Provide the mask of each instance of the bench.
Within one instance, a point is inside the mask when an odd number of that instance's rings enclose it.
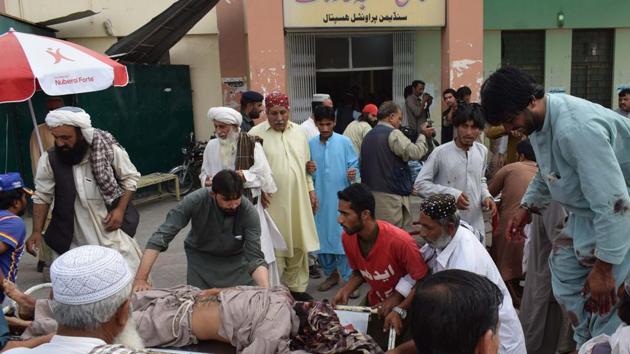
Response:
[[[137,189],[138,189],[154,185],[157,185],[158,193],[150,196],[141,198],[134,200],[134,205],[139,205],[151,201],[162,199],[169,196],[174,195],[179,202],[180,198],[180,191],[179,180],[177,175],[169,173],[162,173],[158,172],[142,176],[137,184]],[[162,186],[164,182],[174,183],[174,187],[175,192],[174,194],[168,191],[163,191]]]

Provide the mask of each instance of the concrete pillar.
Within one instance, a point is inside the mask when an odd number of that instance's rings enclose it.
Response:
[[[480,88],[483,81],[483,39],[484,27],[483,12],[484,0],[446,0],[446,26],[443,32],[442,41],[442,89],[450,87],[456,89],[462,86],[469,86],[473,92],[472,101],[478,101]]]
[[[221,0],[217,5],[217,23],[219,35],[220,63],[222,77],[240,77],[247,76],[247,45],[245,31],[245,17],[243,0]]]
[[[247,31],[247,44],[249,59],[249,70],[250,88],[266,95],[275,91],[286,93],[287,88],[286,77],[286,66],[283,12],[283,0],[267,0],[263,1],[251,0],[245,2],[245,20]]]

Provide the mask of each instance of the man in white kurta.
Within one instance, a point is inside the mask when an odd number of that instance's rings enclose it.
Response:
[[[289,121],[289,111],[288,98],[285,94],[273,93],[265,98],[268,121],[256,126],[248,134],[263,138],[263,148],[272,171],[278,189],[272,198],[268,211],[281,233],[287,246],[286,251],[276,250],[276,256],[281,277],[281,282],[289,288],[297,300],[309,301],[311,297],[305,292],[308,285],[309,276],[308,265],[308,253],[320,249],[313,214],[317,206],[317,200],[312,179],[306,172],[306,164],[310,159],[310,151],[306,136],[300,126]]]
[[[250,191],[250,197],[258,212],[261,224],[261,249],[268,265],[270,286],[279,285],[280,280],[275,258],[274,247],[285,250],[286,246],[277,228],[264,208],[270,195],[278,191],[262,146],[259,142],[255,142],[253,152],[247,151],[248,155],[253,155],[253,162],[249,168],[237,170],[244,182],[244,188]],[[220,171],[226,169],[236,170],[236,160],[238,151],[245,151],[243,147],[239,148],[239,144],[243,139],[254,139],[244,133],[240,133],[242,116],[238,111],[228,107],[212,107],[208,112],[208,118],[214,125],[216,139],[212,139],[206,146],[200,176],[201,184],[207,187],[211,185],[212,178]]]
[[[470,224],[484,236],[485,230],[483,216],[483,209],[486,208],[496,212],[496,207],[487,185],[485,175],[487,163],[487,148],[476,140],[484,124],[480,111],[476,105],[463,104],[458,110],[452,121],[458,134],[454,141],[441,145],[434,150],[424,164],[415,181],[414,188],[415,192],[424,198],[437,194],[449,194],[455,197],[462,219]]]
[[[452,195],[444,194],[436,194],[424,200],[421,206],[421,212],[419,222],[422,229],[419,234],[428,242],[420,250],[432,274],[449,269],[455,269],[466,270],[486,277],[498,286],[504,297],[503,302],[499,310],[499,325],[500,347],[499,354],[526,354],[524,335],[517,313],[513,306],[512,299],[495,264],[483,245],[469,229],[460,226],[455,199]],[[396,290],[404,296],[408,294],[415,283],[407,274],[397,285]]]
[[[311,114],[305,121],[300,124],[300,126],[304,131],[307,137],[307,142],[314,137],[319,135],[319,131]],[[317,93],[313,95],[311,104],[312,105],[312,114],[317,106],[322,105],[328,107],[333,107],[333,103],[328,94],[317,94]]]
[[[76,195],[74,201],[74,229],[70,248],[86,245],[98,245],[114,249],[120,252],[128,263],[131,269],[135,269],[139,264],[142,253],[136,241],[121,229],[123,210],[116,216],[116,208],[109,212],[105,200],[94,174],[90,157],[93,153],[92,142],[95,131],[91,126],[89,115],[82,110],[68,111],[63,108],[49,112],[46,121],[55,137],[55,147],[42,155],[38,162],[37,173],[35,177],[35,192],[33,196],[34,209],[33,224],[33,232],[28,242],[30,252],[41,243],[43,226],[50,207],[60,196],[55,195],[56,185],[55,175],[48,156],[54,150],[68,145],[68,137],[65,131],[72,132],[76,141],[86,141],[88,145],[87,150],[77,163],[70,166]],[[126,151],[117,144],[112,144],[111,166],[119,185],[125,193],[120,199],[125,199],[120,207],[126,206],[137,187],[140,174],[132,163]]]

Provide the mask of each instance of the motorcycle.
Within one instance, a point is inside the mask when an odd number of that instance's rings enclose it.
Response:
[[[182,164],[171,169],[168,173],[175,174],[179,180],[180,194],[185,195],[190,192],[199,188],[201,185],[199,178],[201,168],[203,161],[203,153],[208,142],[196,141],[193,133],[191,133],[186,146],[181,148],[181,151],[184,156]],[[169,187],[169,192],[173,192],[174,187]]]

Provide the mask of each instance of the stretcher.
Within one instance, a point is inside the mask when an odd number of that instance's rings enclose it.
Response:
[[[361,306],[355,306],[339,305],[334,308],[343,326],[352,325],[358,332],[366,333],[371,316],[376,316],[378,312],[376,308]],[[151,353],[159,354],[161,353],[184,354],[232,354],[236,353],[235,349],[228,344],[217,342],[204,342],[191,346],[179,348],[150,348]],[[386,351],[395,348],[396,334],[394,329],[390,328],[388,335],[388,342]]]
[[[366,333],[367,331],[370,318],[377,315],[378,309],[364,306],[359,306],[337,305],[335,310],[343,326],[351,325],[359,332]],[[159,354],[163,353],[182,354],[232,354],[236,353],[235,348],[228,344],[214,341],[206,341],[194,345],[180,348],[149,348],[150,353]],[[52,287],[51,283],[42,283],[34,286],[26,290],[24,293],[41,299],[49,296],[49,292]],[[390,328],[388,336],[387,350],[391,350],[395,347],[396,333],[394,329]],[[5,315],[13,310],[17,317],[19,312],[15,301],[11,300],[11,304],[2,308]]]

